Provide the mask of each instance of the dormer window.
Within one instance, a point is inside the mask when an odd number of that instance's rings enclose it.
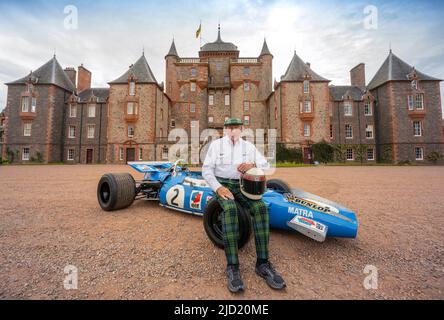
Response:
[[[130,96],[134,96],[135,94],[135,83],[134,81],[130,81],[129,86],[129,94]]]
[[[352,103],[350,102],[344,102],[344,115],[347,116],[352,116]]]
[[[303,91],[305,94],[309,93],[309,81],[307,80],[306,79],[303,83]]]
[[[411,87],[414,89],[418,89],[418,85],[417,80],[412,80],[411,83]]]
[[[28,93],[32,93],[33,91],[33,84],[31,83],[30,82],[27,86],[27,91]]]

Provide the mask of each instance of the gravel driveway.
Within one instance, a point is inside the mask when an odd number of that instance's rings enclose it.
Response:
[[[242,295],[231,295],[226,288],[224,253],[208,240],[204,231],[201,218],[161,208],[156,202],[141,201],[122,211],[107,213],[101,210],[96,201],[96,186],[101,174],[108,172],[131,172],[130,167],[113,165],[37,166],[0,166],[0,298],[41,299],[342,299],[407,299],[444,299],[444,167],[312,167],[278,169],[274,177],[286,180],[289,184],[338,202],[356,211],[360,225],[357,239],[329,239],[323,244],[294,233],[273,230],[270,239],[271,259],[286,281],[288,288],[282,292],[273,291],[254,273],[255,253],[253,240],[240,252],[241,268],[246,288]],[[363,287],[365,265],[374,265],[378,271],[378,290],[368,290]],[[76,266],[78,273],[78,290],[65,290],[63,283],[66,276],[63,269],[68,265]]]

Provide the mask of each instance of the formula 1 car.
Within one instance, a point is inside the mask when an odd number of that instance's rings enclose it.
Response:
[[[216,198],[215,194],[203,178],[201,172],[191,171],[187,167],[179,165],[180,159],[175,162],[128,162],[130,166],[139,172],[144,173],[144,179],[136,182],[130,173],[104,174],[100,180],[97,189],[97,195],[99,204],[103,210],[108,211],[122,209],[128,207],[136,200],[146,200],[159,201],[161,206],[183,212],[204,217],[204,228],[209,238],[217,247],[224,248],[221,219],[222,208]],[[277,179],[267,180],[267,189],[262,199],[269,208],[269,215],[270,227],[296,231],[321,243],[328,237],[356,238],[357,234],[358,223],[354,212],[338,204],[298,189],[290,188],[284,181]],[[245,245],[248,241],[252,232],[252,225],[251,218],[246,209],[238,205],[239,229],[239,248]]]

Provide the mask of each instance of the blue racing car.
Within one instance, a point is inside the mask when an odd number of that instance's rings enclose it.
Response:
[[[217,246],[223,248],[223,242],[221,224],[221,215],[222,209],[215,197],[214,193],[198,171],[190,171],[186,166],[179,166],[180,160],[173,162],[132,162],[128,163],[132,168],[144,174],[144,179],[136,182],[130,173],[104,174],[100,180],[97,189],[98,202],[103,210],[108,211],[126,208],[138,199],[159,201],[160,205],[175,210],[204,217],[204,228],[211,241]],[[317,241],[322,242],[328,237],[356,238],[358,225],[355,213],[351,210],[336,203],[298,189],[290,188],[284,181],[277,179],[269,179],[267,183],[267,189],[262,198],[269,209],[270,227],[275,228],[297,231]],[[244,208],[238,206],[239,226],[239,247],[244,246],[249,240],[252,230],[252,225],[250,216]]]

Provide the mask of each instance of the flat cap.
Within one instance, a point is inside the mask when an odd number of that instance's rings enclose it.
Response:
[[[235,125],[243,125],[243,121],[241,119],[237,118],[231,118],[227,119],[224,123],[224,126]]]

